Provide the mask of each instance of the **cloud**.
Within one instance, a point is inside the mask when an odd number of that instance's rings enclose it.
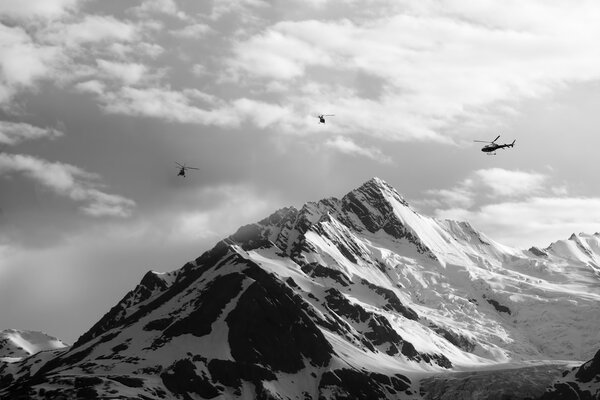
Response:
[[[443,134],[450,130],[455,139],[469,135],[483,116],[497,115],[498,105],[513,104],[523,99],[544,96],[567,84],[600,79],[600,54],[593,51],[600,33],[600,27],[592,22],[593,17],[600,16],[600,6],[591,2],[574,4],[564,1],[548,2],[532,1],[523,10],[517,2],[499,3],[486,1],[497,14],[466,1],[450,0],[442,2],[401,2],[396,6],[389,2],[380,1],[366,13],[362,4],[351,3],[344,18],[335,18],[337,14],[331,9],[326,14],[329,18],[278,22],[234,44],[232,56],[224,73],[250,88],[273,80],[291,82],[291,90],[285,94],[296,93],[295,102],[308,101],[300,93],[308,85],[318,85],[323,88],[321,101],[342,106],[352,116],[348,128],[357,133],[378,136],[393,140],[451,140]],[[356,89],[355,78],[359,74],[380,80],[382,85],[372,98],[365,98]],[[452,129],[457,123],[470,129]],[[509,18],[514,14],[519,14],[519,18]]]
[[[336,138],[326,141],[325,146],[345,154],[349,155],[366,157],[382,163],[391,163],[392,161],[390,157],[382,153],[379,149],[371,147],[361,147],[349,138],[346,138],[338,135]]]
[[[434,197],[427,202],[438,207],[455,207],[468,208],[475,205],[476,201],[487,201],[491,199],[507,198],[509,199],[530,197],[536,195],[547,193],[555,194],[558,189],[550,188],[546,185],[549,180],[549,176],[536,172],[528,172],[516,170],[510,170],[499,168],[488,168],[474,171],[467,177],[450,189],[438,189],[426,191],[428,195]],[[567,191],[563,186],[560,190]]]
[[[218,20],[227,15],[235,15],[243,20],[248,20],[252,18],[252,14],[255,9],[262,9],[267,8],[271,5],[267,2],[262,0],[214,0],[212,9],[209,17],[213,20]]]
[[[90,80],[88,81],[80,82],[75,85],[75,90],[82,92],[93,93],[97,95],[102,95],[104,92],[106,87],[105,84],[97,80]]]
[[[241,98],[232,102],[232,108],[240,118],[245,118],[251,121],[260,128],[265,128],[277,124],[284,124],[292,118],[292,114],[290,110],[283,106],[258,101],[246,98]]]
[[[184,28],[179,29],[170,31],[171,35],[179,38],[194,39],[200,38],[214,31],[209,25],[201,23],[197,23],[185,26]]]
[[[249,122],[260,128],[265,128],[273,126],[281,126],[291,131],[293,125],[298,123],[291,110],[283,106],[246,98],[234,99],[227,103],[214,96],[196,89],[187,89],[180,91],[175,91],[168,88],[140,88],[124,87],[117,91],[102,94],[100,98],[104,108],[108,112],[129,115],[159,118],[174,122],[199,124],[233,128],[238,127],[244,122]]]
[[[75,22],[65,22],[48,26],[41,34],[45,42],[49,42],[58,45],[71,47],[103,42],[107,43],[124,42],[130,42],[137,38],[139,33],[138,27],[132,23],[119,20],[111,16],[91,15],[86,15],[82,20]]]
[[[273,196],[268,193],[263,193],[248,185],[220,185],[218,186],[202,188],[195,196],[199,205],[208,200],[215,203],[214,207],[197,210],[188,210],[181,213],[172,219],[173,229],[173,240],[182,237],[188,240],[196,238],[210,238],[219,240],[233,234],[240,226],[240,220],[245,224],[256,222],[275,211],[276,205]]]
[[[125,217],[130,216],[136,202],[121,196],[108,194],[98,190],[98,185],[99,176],[85,171],[73,165],[56,162],[50,162],[42,159],[27,155],[0,153],[0,176],[16,173],[21,174],[51,190],[58,195],[67,197],[74,201],[87,203],[80,209],[88,215],[96,217],[104,216]]]
[[[158,118],[181,123],[196,123],[208,125],[231,126],[238,126],[240,122],[239,117],[232,109],[220,108],[218,103],[211,109],[202,108],[198,100],[198,91],[176,91],[165,88],[140,88],[124,87],[118,91],[105,94],[100,99],[106,111],[114,113]],[[208,95],[203,98],[213,98]]]
[[[476,171],[474,175],[480,183],[492,191],[492,196],[503,196],[507,197],[516,196],[529,195],[540,192],[545,186],[548,176],[540,173],[509,170],[498,168],[492,168],[490,169],[484,169]]]
[[[4,121],[0,121],[0,144],[11,145],[16,145],[27,140],[33,140],[43,138],[48,138],[53,139],[64,135],[64,133],[58,130],[50,128],[41,128],[25,123],[20,123]]]
[[[128,85],[136,84],[142,80],[148,73],[148,69],[145,65],[137,63],[125,63],[115,62],[101,59],[96,61],[99,68],[107,78],[119,80]]]
[[[424,202],[438,207],[442,206],[451,207],[469,208],[475,204],[474,196],[474,192],[467,187],[463,185],[450,189],[445,189],[431,190],[427,191],[427,194],[435,198],[432,200],[427,200]]]
[[[53,65],[59,60],[60,53],[56,47],[39,45],[34,42],[34,41],[24,29],[20,27],[10,27],[5,25],[0,22],[0,105],[10,99],[20,88],[31,87],[39,80],[51,74]]]
[[[331,64],[331,60],[326,52],[306,41],[273,29],[238,43],[233,47],[234,57],[229,61],[229,65],[234,75],[242,72],[249,76],[281,80],[287,80],[299,77],[305,74],[307,66]]]
[[[20,19],[25,18],[40,17],[50,19],[60,17],[76,8],[81,1],[79,0],[4,0],[0,2],[0,16],[7,16]]]
[[[141,5],[130,10],[132,13],[141,18],[147,17],[151,15],[165,15],[173,17],[180,19],[186,19],[189,17],[182,11],[180,11],[175,1],[173,0],[144,0]]]

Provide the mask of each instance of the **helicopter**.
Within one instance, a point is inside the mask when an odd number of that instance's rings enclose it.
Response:
[[[487,153],[491,153],[488,155],[496,155],[495,151],[498,149],[510,148],[514,147],[514,146],[516,139],[511,143],[507,144],[500,144],[494,143],[500,138],[499,134],[493,141],[489,142],[488,141],[474,140],[474,142],[476,142],[489,143],[481,149],[481,151]]]
[[[334,116],[336,116],[333,114],[322,114],[317,116],[318,120],[319,118],[319,123],[321,123],[325,124],[325,117]]]
[[[177,167],[179,170],[178,176],[181,176],[185,178],[185,171],[189,169],[194,170],[199,170],[199,168],[191,167],[186,166],[185,163],[183,165],[177,162],[176,161]]]

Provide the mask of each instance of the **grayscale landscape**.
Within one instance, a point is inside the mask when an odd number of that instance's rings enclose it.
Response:
[[[0,2],[0,399],[24,399],[274,399],[445,399],[600,400],[600,189],[596,165],[600,120],[600,5],[592,1],[402,0],[339,1],[187,0],[8,0]]]

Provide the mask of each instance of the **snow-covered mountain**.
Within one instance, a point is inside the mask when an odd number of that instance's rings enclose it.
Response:
[[[19,361],[24,358],[42,351],[66,348],[68,346],[60,340],[43,332],[30,331],[11,329],[0,331],[0,361],[9,362],[14,362]]]
[[[43,398],[54,393],[77,397],[107,397],[118,394],[130,398],[266,398],[281,399],[388,398],[422,398],[441,381],[421,386],[428,378],[464,371],[538,365],[591,358],[600,347],[600,235],[576,235],[542,249],[517,250],[497,243],[465,222],[441,221],[418,214],[392,187],[376,177],[340,199],[331,198],[304,205],[301,209],[285,208],[256,223],[245,226],[181,269],[167,273],[147,272],[142,281],[70,348],[49,357],[34,356],[0,368],[0,392],[28,398]],[[553,382],[554,375],[537,383],[542,389]]]

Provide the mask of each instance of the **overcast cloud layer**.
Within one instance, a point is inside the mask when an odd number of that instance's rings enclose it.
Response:
[[[518,247],[545,246],[574,232],[600,232],[600,193],[593,161],[597,158],[600,96],[599,5],[596,1],[434,0],[305,1],[221,0],[204,1],[148,0],[113,2],[86,0],[6,0],[0,4],[0,327],[44,330],[71,342],[114,304],[148,269],[171,270],[194,258],[241,225],[260,219],[278,208],[344,194],[375,175],[396,187],[417,210],[428,215],[465,220],[501,243]],[[516,141],[515,148],[487,157],[472,140],[492,140],[501,133],[500,143]],[[175,161],[199,168],[184,179],[176,177]],[[319,125],[317,114],[335,114]]]

